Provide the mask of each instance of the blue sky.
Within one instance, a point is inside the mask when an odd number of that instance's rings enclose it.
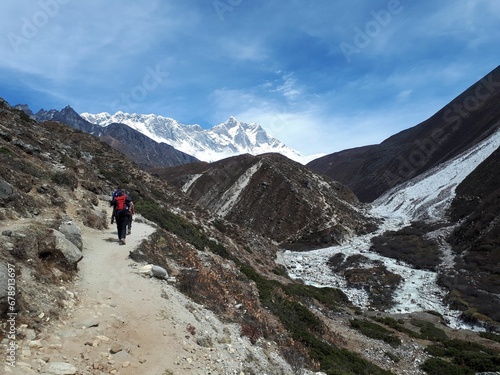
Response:
[[[40,109],[61,109],[69,104],[78,112],[106,112],[153,113],[173,118],[184,124],[199,124],[207,128],[225,121],[232,115],[241,121],[259,123],[272,135],[304,154],[329,153],[353,147],[376,143],[399,131],[415,125],[429,117],[468,87],[500,64],[500,2],[496,0],[352,0],[135,0],[80,1],[74,0],[3,0],[0,16],[0,96],[12,104],[27,103],[34,112]]]

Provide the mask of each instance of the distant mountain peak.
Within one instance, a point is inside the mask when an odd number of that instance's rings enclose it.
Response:
[[[259,124],[240,121],[231,115],[226,121],[205,130],[199,124],[189,125],[183,124],[171,118],[152,114],[130,114],[117,111],[114,115],[104,112],[99,114],[82,113],[81,117],[95,125],[106,126],[112,123],[122,123],[131,127],[158,142],[167,143],[177,149],[193,156],[200,160],[209,162],[247,153],[253,155],[274,152],[282,154],[295,161],[305,164],[310,158],[305,157],[295,150],[269,135]]]

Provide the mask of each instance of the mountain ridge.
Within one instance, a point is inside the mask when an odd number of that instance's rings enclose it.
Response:
[[[91,123],[105,127],[114,122],[123,123],[159,142],[164,142],[203,161],[216,161],[228,157],[246,153],[254,155],[271,152],[281,153],[291,159],[304,164],[314,156],[307,157],[287,146],[277,139],[270,136],[260,124],[242,122],[232,116],[226,121],[204,130],[200,125],[185,125],[172,118],[151,114],[131,114],[118,111],[114,115],[104,112],[96,114],[84,113],[79,115]]]
[[[391,188],[410,179],[455,156],[473,146],[493,133],[500,123],[500,108],[497,104],[500,99],[500,66],[498,66],[458,96],[428,119],[414,126],[391,136],[379,144],[366,146],[345,150],[324,156],[307,163],[308,167],[315,171],[326,175],[350,187],[363,202],[371,202]]]
[[[161,166],[170,166],[199,161],[192,156],[182,152],[167,144],[157,142],[134,129],[124,124],[113,123],[106,127],[102,127],[91,123],[82,118],[74,109],[68,106],[59,111],[54,109],[46,111],[42,109],[35,114],[33,114],[27,105],[17,105],[13,107],[22,110],[32,118],[39,122],[50,121],[58,121],[69,125],[74,128],[95,136],[101,140],[109,144],[114,148],[121,152],[135,162],[144,169]]]
[[[254,156],[247,154],[229,157],[212,163],[195,163],[168,168],[155,168],[150,171],[161,177],[185,193],[198,203],[225,220],[247,226],[287,248],[296,248],[308,249],[334,243],[339,243],[356,233],[368,232],[375,224],[366,218],[363,206],[349,188],[339,183],[323,177],[311,171],[301,164],[277,153],[268,153]]]

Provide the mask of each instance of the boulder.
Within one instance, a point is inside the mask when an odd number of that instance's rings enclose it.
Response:
[[[17,194],[15,191],[14,187],[4,180],[0,178],[0,202],[8,202],[16,198]]]
[[[83,257],[82,253],[79,248],[67,239],[64,234],[54,229],[50,229],[51,233],[54,240],[54,249],[62,254],[71,265],[76,265]]]
[[[166,279],[168,276],[167,271],[162,267],[155,265],[151,268],[151,272],[152,276],[161,279]]]
[[[167,279],[168,275],[167,271],[163,267],[155,265],[147,264],[149,265],[145,265],[138,269],[138,273],[142,275],[146,275],[150,277],[155,277],[161,279]]]
[[[83,244],[81,230],[79,226],[77,225],[72,221],[66,221],[59,226],[59,231],[64,234],[64,236],[76,246],[80,251],[83,250]]]
[[[76,374],[77,370],[78,369],[74,366],[68,363],[62,362],[50,362],[43,368],[43,372],[45,373],[57,375],[71,375]]]

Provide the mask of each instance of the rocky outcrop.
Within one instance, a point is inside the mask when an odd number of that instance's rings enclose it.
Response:
[[[81,231],[80,227],[77,224],[70,220],[64,222],[59,226],[58,230],[72,243],[81,251],[83,250],[83,243]]]
[[[13,186],[6,181],[2,179],[0,179],[0,203],[4,204],[16,198],[17,195]]]
[[[66,238],[64,234],[54,229],[49,229],[50,237],[49,236],[50,245],[46,247],[44,251],[51,252],[55,254],[59,253],[63,255],[66,260],[70,265],[75,266],[83,257],[83,255],[79,248]]]

